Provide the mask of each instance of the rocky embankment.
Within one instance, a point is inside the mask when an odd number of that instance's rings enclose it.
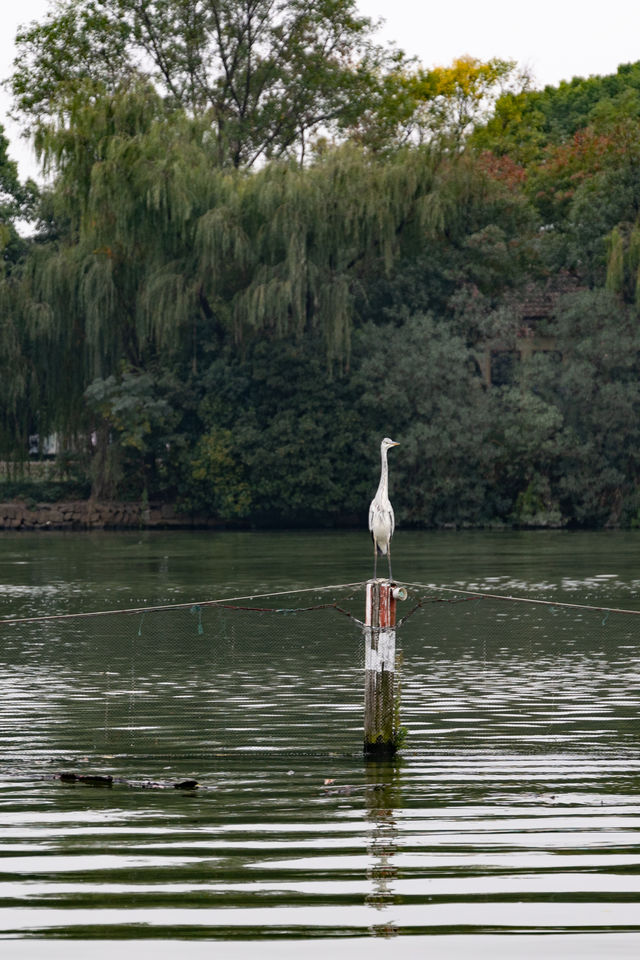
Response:
[[[215,522],[206,517],[195,517],[182,513],[178,513],[172,505],[166,504],[159,505],[131,502],[99,502],[90,500],[54,503],[31,503],[19,501],[0,503],[0,530],[71,530],[149,528],[183,528],[213,526]]]

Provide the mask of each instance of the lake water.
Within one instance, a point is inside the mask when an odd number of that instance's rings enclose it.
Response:
[[[502,957],[640,956],[640,617],[582,606],[640,610],[639,533],[421,533],[399,531],[393,544],[397,580],[415,584],[400,610],[401,718],[409,733],[401,756],[392,763],[365,763],[362,757],[363,646],[359,622],[365,610],[361,584],[370,574],[369,539],[356,533],[0,534],[0,619],[110,610],[138,612],[0,625],[0,934],[2,957],[103,957],[117,948],[132,956],[148,945],[154,956],[209,956],[214,939],[225,957],[363,956]],[[550,601],[539,606],[432,589],[442,587]],[[70,776],[112,776],[112,785],[70,780]],[[255,596],[213,609],[206,600]],[[173,610],[139,612],[142,607],[179,604]]]

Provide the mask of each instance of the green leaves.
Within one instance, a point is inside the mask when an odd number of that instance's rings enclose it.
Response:
[[[597,105],[590,80],[534,95],[509,61],[461,59],[448,68],[424,69],[374,44],[371,25],[349,0],[80,0],[63,0],[47,20],[25,32],[13,85],[53,184],[40,197],[38,234],[20,246],[13,224],[34,202],[34,194],[20,185],[0,139],[0,241],[6,272],[0,288],[1,440],[19,447],[34,429],[62,434],[70,448],[92,449],[94,495],[168,497],[187,510],[260,523],[360,523],[371,493],[381,435],[400,436],[393,499],[400,522],[422,525],[510,522],[554,525],[623,522],[637,511],[640,463],[637,311],[640,258],[637,72],[617,76],[607,103]],[[573,286],[593,286],[577,299],[545,298],[541,313],[529,310],[529,292],[541,278],[550,291],[568,269]],[[521,356],[502,386],[490,382],[491,352]]]
[[[490,116],[497,99],[507,91],[520,92],[529,85],[527,74],[517,71],[515,62],[493,58],[485,62],[469,56],[458,57],[450,66],[426,68],[407,61],[398,54],[395,59],[376,74],[376,83],[369,96],[365,109],[356,114],[349,127],[350,137],[377,153],[390,152],[405,144],[438,143],[450,149],[459,150],[473,131]]]
[[[189,512],[216,516],[222,519],[242,518],[246,516],[251,506],[251,495],[249,486],[243,478],[243,468],[234,457],[232,432],[215,426],[210,432],[200,437],[188,463],[186,474],[179,488],[180,508]]]
[[[384,50],[373,42],[373,24],[357,14],[355,0],[153,0],[63,0],[43,23],[32,27],[17,38],[19,52],[12,81],[16,103],[39,136],[64,124],[81,102],[87,106],[148,74],[168,109],[184,110],[191,118],[206,119],[214,135],[216,163],[247,168],[266,159],[303,155],[312,136],[334,132],[359,110],[372,87],[374,73],[388,58]]]
[[[39,23],[34,23],[16,36],[17,55],[11,85],[18,110],[37,127],[71,111],[81,98],[87,101],[112,92],[131,71],[126,49],[130,36],[130,27],[117,12],[118,3],[107,4],[99,0],[84,0],[80,4],[62,1]]]
[[[493,452],[486,442],[486,432],[489,427],[487,400],[472,351],[462,338],[453,334],[446,324],[438,323],[433,317],[414,315],[399,327],[383,328],[370,325],[358,335],[356,349],[363,358],[354,378],[361,387],[369,449],[376,451],[375,438],[386,434],[400,437],[403,451],[394,467],[393,501],[399,521],[429,526],[449,523],[478,522],[490,519],[492,508],[488,487]]]
[[[93,463],[93,493],[98,499],[118,496],[133,497],[148,496],[149,487],[158,487],[158,472],[162,471],[173,432],[179,421],[179,416],[169,402],[167,384],[163,384],[148,372],[143,373],[126,370],[119,376],[112,375],[94,380],[87,388],[85,395],[94,430],[96,448]]]

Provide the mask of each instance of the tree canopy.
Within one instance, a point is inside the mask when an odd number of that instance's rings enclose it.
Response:
[[[43,23],[33,25],[17,37],[18,54],[12,84],[18,108],[38,130],[70,120],[78,103],[112,95],[135,75],[148,78],[169,108],[185,110],[190,117],[205,117],[214,139],[216,161],[222,165],[250,166],[264,159],[304,155],[310,140],[320,132],[331,132],[355,119],[374,88],[380,71],[399,56],[374,42],[372,21],[358,14],[354,0],[112,0],[61,0]]]
[[[419,525],[515,523],[539,525],[640,524],[639,472],[633,423],[640,422],[638,314],[640,304],[639,66],[535,92],[511,61],[460,58],[448,67],[426,68],[375,42],[374,24],[358,15],[352,0],[312,3],[302,0],[60,0],[46,20],[23,31],[12,84],[18,105],[51,178],[40,194],[20,183],[0,137],[0,459],[13,463],[27,455],[29,436],[56,434],[60,445],[59,469],[91,485],[94,497],[159,498],[230,521],[273,524],[358,522],[369,499],[380,436],[402,434],[394,501],[399,521]],[[21,239],[15,224],[30,215],[33,235]]]

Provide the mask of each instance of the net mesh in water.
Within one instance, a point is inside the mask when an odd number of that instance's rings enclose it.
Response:
[[[530,602],[529,598],[505,599],[476,595],[458,595],[455,602],[442,602],[442,594],[432,594],[398,632],[402,654],[402,717],[410,732],[408,745],[433,750],[471,749],[485,751],[608,753],[619,757],[640,755],[640,647],[637,640],[640,623],[636,611],[618,611],[585,606]]]
[[[2,652],[4,674],[0,731],[5,759],[84,756],[135,755],[149,757],[195,757],[227,751],[348,751],[362,747],[362,633],[359,622],[329,600],[308,607],[294,606],[295,598],[279,596],[274,604],[250,608],[209,603],[100,614],[92,617],[67,617],[5,625]]]
[[[364,653],[363,632],[364,584],[294,592],[240,602],[217,601],[114,612],[4,622],[1,627],[0,744],[5,763],[65,763],[75,758],[182,758],[194,761],[230,753],[359,753],[363,743]],[[635,611],[533,603],[466,593],[452,594],[411,584],[397,632],[400,723],[408,730],[404,752],[480,751],[610,753],[622,758],[640,755],[640,659],[636,637],[639,622]]]

